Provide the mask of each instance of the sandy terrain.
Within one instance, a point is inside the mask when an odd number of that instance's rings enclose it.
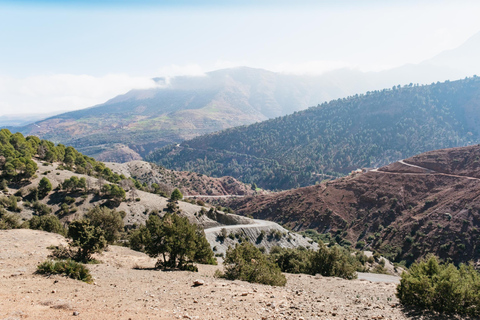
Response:
[[[274,287],[213,278],[213,273],[219,266],[199,266],[199,272],[166,272],[146,269],[154,265],[154,261],[143,254],[121,247],[111,246],[108,251],[98,257],[104,263],[89,266],[95,279],[95,284],[88,284],[60,276],[47,277],[33,274],[38,263],[46,259],[49,252],[45,247],[66,242],[61,236],[33,230],[9,230],[0,232],[0,319],[230,319],[409,319],[394,297],[395,283],[375,283],[363,280],[346,280],[305,275],[287,275],[287,287]],[[198,279],[205,281],[203,286],[194,287],[193,282]],[[430,318],[439,319],[438,315]],[[145,269],[132,269],[140,267]]]

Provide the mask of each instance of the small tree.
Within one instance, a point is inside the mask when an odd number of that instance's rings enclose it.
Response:
[[[244,242],[241,244],[237,244],[234,249],[231,247],[227,250],[224,263],[225,267],[225,272],[224,277],[231,280],[237,279],[255,283],[267,284],[277,286],[285,286],[286,282],[286,278],[281,272],[280,268],[266,257],[259,249],[249,242]]]
[[[112,244],[118,239],[120,235],[120,231],[122,231],[124,226],[123,220],[119,212],[110,209],[106,207],[97,206],[90,210],[86,215],[87,218],[90,219],[90,224],[103,230],[105,234],[104,236],[106,241],[110,244]]]
[[[40,198],[44,198],[52,189],[52,186],[48,178],[44,177],[40,180],[38,187],[38,193],[40,197]]]
[[[91,255],[95,253],[100,252],[107,246],[107,242],[105,239],[103,230],[90,224],[90,220],[86,219],[73,221],[69,226],[68,235],[72,240],[70,244],[73,247],[78,247],[77,255],[76,259],[79,261],[87,261],[91,260]]]
[[[187,218],[178,216],[177,214],[167,214],[162,219],[155,215],[151,215],[146,223],[146,237],[145,252],[152,257],[156,257],[161,256],[162,258],[157,261],[156,267],[171,268],[194,270],[192,263],[197,262],[215,264],[213,252],[205,238],[204,234],[199,230],[197,226],[190,224]]]
[[[183,199],[183,195],[178,188],[175,188],[172,193],[170,197],[171,200],[173,201],[177,201]]]
[[[65,235],[65,229],[61,224],[57,216],[51,214],[47,214],[47,215],[40,216],[36,216],[32,217],[33,218],[29,220],[29,227],[30,229],[41,230],[48,232],[59,233],[57,234]]]

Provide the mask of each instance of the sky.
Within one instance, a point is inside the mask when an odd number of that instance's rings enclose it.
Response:
[[[181,0],[173,1],[134,0],[60,1],[24,0],[0,1],[0,115],[74,110],[95,105],[135,88],[150,88],[156,85],[150,78],[161,76],[200,75],[212,70],[238,66],[256,67],[279,72],[301,74],[318,74],[339,68],[350,68],[365,71],[377,71],[426,60],[445,50],[457,47],[480,30],[480,1],[447,1],[311,0],[284,1],[280,0],[227,0],[219,1]]]

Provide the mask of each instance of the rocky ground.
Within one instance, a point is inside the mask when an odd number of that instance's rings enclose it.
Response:
[[[95,279],[95,284],[88,284],[60,276],[47,277],[34,274],[37,264],[46,259],[49,252],[47,246],[65,243],[65,239],[59,235],[36,231],[19,229],[0,232],[0,319],[67,319],[71,318],[86,319],[443,319],[438,315],[425,315],[408,312],[399,306],[395,294],[395,283],[378,283],[362,280],[348,280],[315,276],[287,274],[287,287],[275,287],[214,278],[213,273],[222,266],[199,266],[199,272],[168,272],[152,270],[155,261],[141,253],[135,252],[123,247],[111,246],[108,251],[97,257],[104,263],[88,266]],[[204,285],[194,286],[195,280],[201,280]]]

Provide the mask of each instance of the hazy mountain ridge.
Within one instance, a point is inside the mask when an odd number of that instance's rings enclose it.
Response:
[[[331,176],[339,176],[361,167],[376,167],[429,150],[466,145],[480,141],[480,78],[474,77],[468,79],[422,86],[404,86],[336,100],[286,116],[247,126],[234,128],[185,141],[179,146],[169,146],[154,152],[146,158],[172,169],[194,171],[213,176],[229,175],[248,183],[255,183],[267,189],[284,189],[315,184]]]
[[[343,90],[342,85],[326,77],[306,77],[280,74],[263,70],[243,67],[214,71],[198,77],[174,77],[155,89],[135,90],[114,98],[101,105],[55,116],[19,129],[23,134],[32,134],[57,142],[74,146],[84,153],[103,161],[114,160],[128,161],[137,160],[156,148],[204,134],[240,125],[248,124],[280,116],[304,109],[321,101],[343,96],[351,92],[346,83]],[[127,152],[124,157],[122,150],[114,151],[119,147]]]

